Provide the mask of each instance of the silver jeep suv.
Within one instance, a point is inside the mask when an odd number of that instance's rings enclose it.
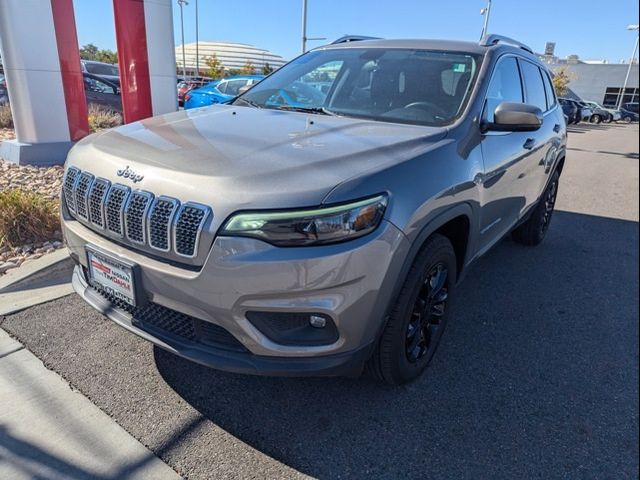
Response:
[[[72,281],[76,291],[86,302],[123,327],[165,349],[196,362],[227,371],[268,375],[359,375],[364,369],[384,381],[398,385],[420,375],[433,355],[445,327],[453,291],[471,263],[508,233],[526,246],[542,242],[550,222],[565,156],[566,126],[546,68],[524,44],[492,34],[478,44],[427,40],[343,40],[300,56],[225,105],[212,106],[160,116],[90,136],[71,149],[66,165],[61,214],[66,242],[77,265]]]

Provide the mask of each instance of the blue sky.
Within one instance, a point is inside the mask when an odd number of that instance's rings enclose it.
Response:
[[[546,41],[556,41],[556,54],[562,57],[574,53],[585,59],[608,59],[611,63],[630,58],[635,34],[626,30],[626,25],[638,23],[638,0],[494,0],[489,31],[514,37],[530,45],[537,51],[542,51]],[[483,19],[479,12],[486,2],[477,0],[308,0],[308,36],[334,39],[347,33],[396,38],[439,38],[478,41]],[[245,43],[268,49],[289,59],[300,53],[301,0],[199,0],[200,40],[221,40]],[[112,0],[74,0],[76,19],[80,44],[93,43],[102,48],[115,49]],[[189,0],[189,5],[185,7],[185,41],[189,42],[195,39],[194,0]],[[175,43],[180,44],[179,8],[174,6],[174,29]],[[310,42],[311,47],[322,43]]]

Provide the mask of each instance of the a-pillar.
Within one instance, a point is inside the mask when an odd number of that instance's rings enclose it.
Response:
[[[173,29],[172,5],[171,0],[113,0],[118,57],[120,73],[123,110],[125,124],[152,116],[177,111],[176,74],[176,65]]]
[[[89,133],[89,129],[72,0],[0,0],[0,47],[16,135],[17,139],[1,142],[0,157],[15,163],[42,165],[62,164],[72,144]]]

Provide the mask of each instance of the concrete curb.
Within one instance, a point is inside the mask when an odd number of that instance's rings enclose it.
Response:
[[[33,478],[106,479],[126,478],[131,480],[180,479],[179,475],[78,391],[72,389],[64,379],[54,372],[47,369],[39,359],[0,328],[0,446],[0,478],[23,479]]]
[[[0,293],[7,293],[33,287],[39,285],[44,285],[58,279],[62,279],[65,277],[70,281],[74,264],[69,255],[67,248],[63,248],[46,255],[36,260],[28,261],[17,269],[11,270],[0,278]]]

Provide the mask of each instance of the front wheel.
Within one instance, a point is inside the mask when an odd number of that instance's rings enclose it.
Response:
[[[435,234],[426,241],[408,273],[398,297],[391,311],[378,344],[367,365],[367,369],[373,376],[386,383],[396,385],[407,383],[418,377],[427,366],[434,354],[446,325],[448,310],[456,278],[456,255],[450,241],[442,235]]]
[[[558,190],[559,180],[559,173],[555,171],[547,187],[537,205],[529,218],[512,232],[512,238],[517,242],[525,245],[536,246],[542,242],[548,230],[554,210]]]
[[[591,121],[594,123],[599,124],[602,122],[602,118],[600,115],[596,114],[591,117]]]

